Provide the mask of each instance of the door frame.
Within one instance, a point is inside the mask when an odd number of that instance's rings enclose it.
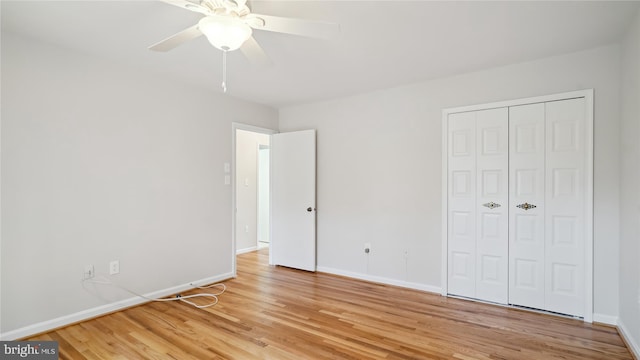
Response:
[[[586,205],[584,230],[585,238],[585,262],[584,321],[589,323],[593,322],[593,179],[593,167],[594,155],[593,151],[594,137],[594,89],[588,89],[548,95],[466,106],[442,109],[442,178],[441,182],[442,192],[442,214],[441,223],[442,243],[441,292],[442,296],[448,296],[448,144],[448,118],[449,114],[498,108],[579,98],[585,98],[585,135],[586,139],[585,194],[585,201]]]
[[[232,269],[233,277],[237,277],[237,273],[236,250],[237,246],[236,235],[236,208],[237,204],[236,193],[236,144],[237,130],[241,130],[270,135],[278,133],[278,131],[272,129],[264,128],[237,122],[232,122],[232,129],[231,133],[232,141],[231,177],[232,204],[231,205],[231,231],[232,237],[231,235],[232,247],[231,245]],[[268,194],[271,196],[271,189]]]

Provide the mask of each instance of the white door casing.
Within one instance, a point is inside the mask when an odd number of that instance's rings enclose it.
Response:
[[[316,205],[315,201],[316,179],[316,137],[315,130],[306,130],[272,135],[271,142],[271,247],[270,251],[272,264],[310,271],[316,271]]]

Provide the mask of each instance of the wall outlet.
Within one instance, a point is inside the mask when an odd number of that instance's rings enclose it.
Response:
[[[403,252],[403,256],[406,261],[409,257],[409,250],[405,249]]]
[[[87,265],[84,267],[82,279],[85,280],[87,280],[95,277],[95,273],[94,266],[90,264],[91,265]]]
[[[371,243],[365,243],[364,246],[364,252],[365,254],[369,254],[371,251]]]
[[[110,275],[114,275],[119,273],[120,272],[119,267],[119,260],[113,260],[115,261],[111,261],[109,265],[109,271]]]

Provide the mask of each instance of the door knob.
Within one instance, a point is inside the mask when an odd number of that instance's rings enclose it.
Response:
[[[309,212],[313,211],[313,208],[312,207],[308,207],[307,210]]]
[[[532,209],[537,207],[536,205],[530,204],[525,202],[524,204],[520,204],[516,206],[516,207],[526,210]]]
[[[493,209],[501,206],[500,204],[493,202],[488,202],[490,203],[486,203],[482,205],[490,209]]]

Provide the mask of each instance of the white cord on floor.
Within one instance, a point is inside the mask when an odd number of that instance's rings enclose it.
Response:
[[[220,287],[223,289],[218,293],[212,294],[215,295],[220,295],[226,291],[226,287],[225,284],[221,283],[212,284],[207,286],[199,286],[192,283],[189,284],[199,289],[209,289],[215,287]]]
[[[150,298],[132,291],[125,287],[114,283],[110,280],[104,277],[98,277],[100,278],[85,279],[83,282],[113,286],[132,294],[150,301],[160,302],[173,301],[181,301],[191,305],[197,308],[205,308],[213,306],[218,303],[218,296],[226,291],[226,286],[222,283],[213,284],[208,286],[198,286],[191,283],[190,285],[194,286],[199,289],[206,289],[214,287],[221,287],[221,291],[214,293],[202,293],[182,296],[182,294],[172,298]],[[199,305],[186,299],[196,298],[197,297],[204,297],[213,298],[212,302],[203,305]]]

